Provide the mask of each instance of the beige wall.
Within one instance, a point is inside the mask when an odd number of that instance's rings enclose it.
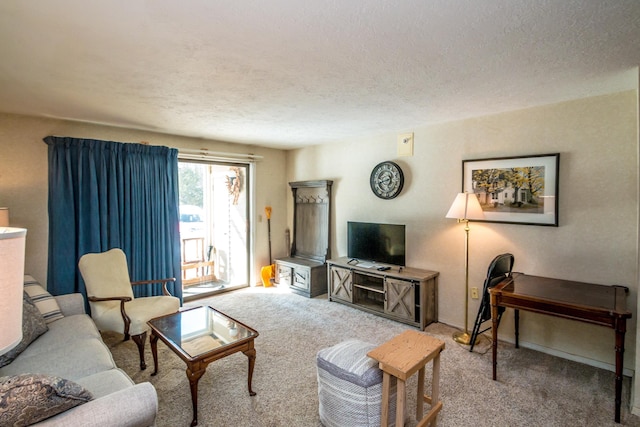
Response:
[[[48,244],[48,164],[48,149],[42,138],[50,135],[97,139],[122,142],[147,142],[151,144],[180,148],[207,148],[213,151],[244,153],[252,153],[263,157],[256,165],[255,190],[255,204],[260,212],[267,205],[273,206],[272,229],[279,235],[283,235],[286,224],[284,209],[286,205],[285,155],[284,151],[160,134],[58,120],[36,118],[23,116],[0,114],[0,202],[0,206],[10,207],[11,225],[28,228],[27,239],[25,270],[42,282],[46,283]],[[263,214],[260,222],[256,222],[255,233],[255,261],[253,283],[259,280],[259,267],[268,264],[267,226]],[[273,242],[273,253],[285,253],[284,238]],[[253,219],[259,221],[258,212]]]
[[[464,326],[464,226],[444,217],[455,196],[461,189],[461,160],[560,152],[559,228],[508,224],[472,223],[470,235],[470,286],[481,287],[489,261],[500,252],[512,252],[515,256],[515,270],[537,275],[606,284],[623,284],[630,288],[628,306],[636,320],[638,215],[637,118],[636,91],[628,92],[402,131],[415,132],[414,157],[396,157],[396,134],[354,139],[337,144],[290,151],[287,160],[288,180],[334,179],[333,257],[346,256],[346,222],[350,220],[401,223],[407,224],[407,265],[439,271],[439,321],[459,327]],[[613,334],[610,329],[529,313],[521,313],[521,342],[526,346],[603,366],[614,365]],[[393,160],[401,165],[406,176],[405,190],[394,200],[380,200],[369,189],[369,175],[374,165],[383,160]],[[635,320],[630,322],[626,343],[625,367],[633,371],[635,352]],[[513,313],[508,309],[500,329],[502,339],[513,340]],[[478,300],[470,300],[470,328],[477,312]]]

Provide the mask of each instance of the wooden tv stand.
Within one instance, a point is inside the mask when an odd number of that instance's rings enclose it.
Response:
[[[383,271],[376,269],[380,264],[369,267],[372,263],[349,263],[349,258],[344,257],[327,261],[327,276],[329,291],[328,295],[329,300],[353,306],[359,309],[382,316],[417,327],[423,330],[429,324],[437,321],[437,283],[439,272],[387,265],[390,269]]]

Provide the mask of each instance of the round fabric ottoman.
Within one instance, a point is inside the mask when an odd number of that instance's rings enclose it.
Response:
[[[348,340],[331,347],[320,350],[317,355],[317,370],[319,405],[319,413],[322,424],[327,427],[364,426],[381,426],[382,371],[378,367],[378,362],[368,357],[367,353],[378,346],[358,340]],[[391,391],[389,414],[389,426],[395,425],[396,401],[396,389],[394,384]]]

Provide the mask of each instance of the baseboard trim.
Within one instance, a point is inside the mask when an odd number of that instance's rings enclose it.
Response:
[[[550,348],[527,342],[520,342],[520,346],[554,356],[570,360],[610,371],[615,373],[615,365],[585,357],[557,350]],[[636,371],[625,367],[623,370],[623,375],[633,378]],[[515,345],[515,341],[505,340],[500,341],[506,341]]]

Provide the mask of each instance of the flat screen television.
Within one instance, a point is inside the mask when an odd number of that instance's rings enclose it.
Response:
[[[348,244],[347,256],[351,259],[355,259],[359,261],[371,261],[377,263],[405,266],[405,225],[357,222],[353,222],[349,221],[347,224]]]

